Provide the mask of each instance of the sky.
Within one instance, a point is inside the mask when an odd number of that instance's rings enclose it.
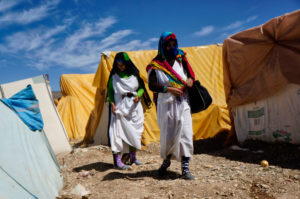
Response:
[[[300,9],[300,0],[212,0],[208,1],[200,0],[126,0],[13,0],[0,0],[0,84],[28,78],[44,74],[48,74],[50,78],[50,84],[53,91],[60,90],[59,82],[61,74],[78,74],[95,73],[101,58],[101,52],[108,51],[124,51],[157,49],[159,37],[163,31],[170,31],[175,33],[178,39],[179,47],[188,47],[221,43],[229,36],[244,30],[264,23],[275,17]]]

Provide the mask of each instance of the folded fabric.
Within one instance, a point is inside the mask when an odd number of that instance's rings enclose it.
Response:
[[[26,88],[17,93],[11,97],[7,99],[5,98],[0,100],[1,101],[6,105],[12,109],[19,117],[32,131],[41,130],[42,130],[44,125],[40,111],[38,101],[35,95],[31,86],[32,85],[28,85]]]

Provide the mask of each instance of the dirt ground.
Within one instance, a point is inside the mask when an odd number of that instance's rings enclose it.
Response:
[[[197,141],[194,144],[194,155],[190,167],[191,172],[195,175],[196,179],[192,181],[188,181],[181,179],[181,167],[180,163],[173,160],[166,176],[162,178],[157,175],[157,171],[162,161],[159,155],[159,143],[152,144],[146,149],[137,153],[138,159],[142,161],[143,165],[139,166],[133,165],[127,170],[123,171],[114,169],[111,151],[107,146],[99,146],[83,148],[76,148],[73,153],[58,157],[58,161],[62,168],[62,173],[64,181],[64,186],[58,198],[62,199],[73,198],[87,198],[91,199],[108,198],[137,198],[141,199],[172,198],[190,198],[194,199],[199,198],[213,199],[217,198],[234,198],[241,199],[245,198],[268,199],[278,198],[287,199],[300,198],[300,147],[295,145],[283,144],[269,144],[258,142],[248,142],[244,145],[240,147],[234,145],[229,147],[223,148],[219,142],[213,139]],[[260,160],[267,160],[270,166],[265,168],[260,165]],[[81,185],[86,193],[82,192],[82,196],[78,195]]]

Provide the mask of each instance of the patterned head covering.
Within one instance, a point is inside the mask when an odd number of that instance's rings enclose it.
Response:
[[[168,44],[171,40],[174,40],[176,43],[175,49],[174,50],[175,56],[178,61],[182,61],[182,56],[184,56],[184,52],[180,49],[178,47],[178,42],[175,34],[171,32],[166,32],[162,33],[159,41],[158,50],[158,56],[159,54],[162,58],[162,59],[166,60],[166,54],[165,49]]]

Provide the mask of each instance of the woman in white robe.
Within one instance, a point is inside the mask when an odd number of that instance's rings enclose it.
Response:
[[[146,90],[143,82],[139,76],[139,73],[137,69],[131,61],[126,53],[121,52],[116,55],[108,84],[108,94],[111,110],[109,128],[109,138],[114,160],[114,166],[120,169],[124,169],[128,168],[128,165],[124,164],[127,160],[122,161],[120,157],[121,153],[126,154],[124,157],[128,157],[130,164],[135,164],[140,165],[141,163],[136,157],[136,149],[141,150],[141,137],[144,130],[143,123],[144,121],[143,108],[140,100],[147,91]]]
[[[155,92],[155,96],[157,103],[157,115],[160,132],[160,155],[164,160],[159,170],[159,175],[164,175],[171,163],[170,159],[175,159],[182,162],[182,179],[193,180],[194,176],[189,172],[189,161],[192,157],[193,153],[193,133],[191,113],[187,91],[186,87],[192,87],[194,79],[194,74],[185,57],[185,53],[178,48],[176,36],[170,32],[166,32],[161,35],[159,46],[159,51],[158,56],[147,66],[148,74],[148,81],[149,89]]]

